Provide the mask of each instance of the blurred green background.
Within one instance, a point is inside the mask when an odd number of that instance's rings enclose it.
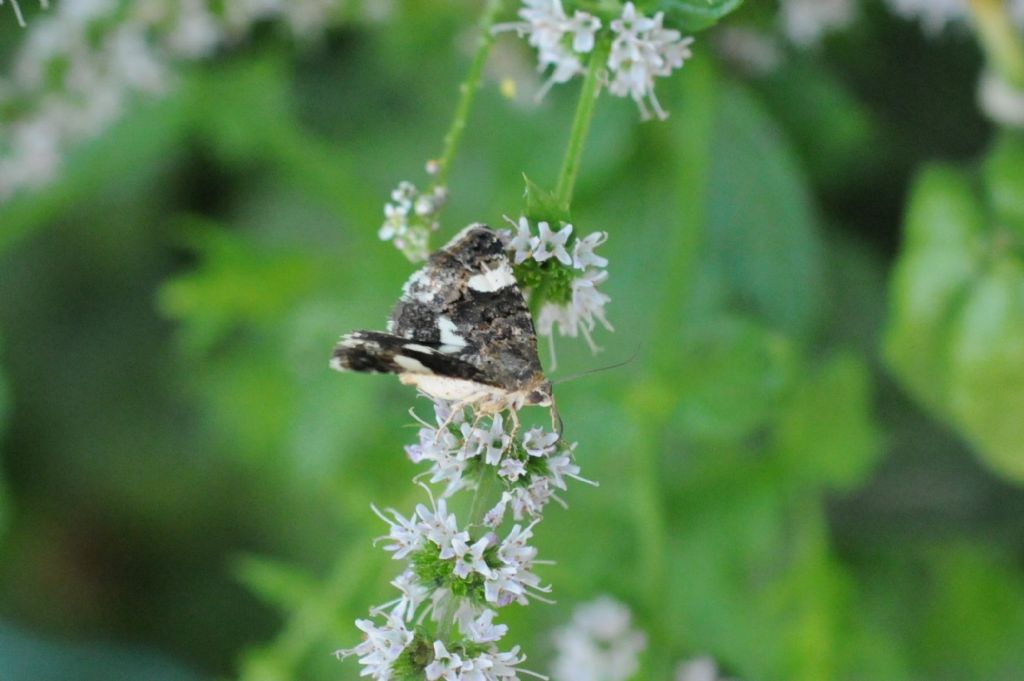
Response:
[[[580,231],[608,230],[612,334],[599,333],[600,356],[567,338],[558,343],[560,376],[636,357],[629,365],[558,386],[558,404],[585,475],[603,484],[570,488],[568,510],[552,507],[536,535],[558,603],[502,612],[538,670],[551,656],[548,632],[568,619],[572,605],[608,592],[630,605],[651,641],[641,678],[662,679],[677,659],[712,653],[730,673],[747,680],[1024,679],[1024,279],[1020,140],[994,130],[977,112],[973,95],[982,57],[966,29],[931,40],[872,5],[855,27],[809,52],[790,51],[772,73],[753,75],[715,54],[716,28],[700,36],[692,63],[657,87],[670,121],[640,124],[632,102],[603,97],[584,161],[573,218]],[[296,43],[276,24],[261,25],[247,43],[184,69],[172,94],[138,104],[107,134],[74,150],[59,181],[0,207],[0,677],[3,681],[239,679],[250,681],[355,679],[359,667],[330,654],[359,640],[352,621],[388,596],[396,565],[369,543],[384,530],[369,503],[409,510],[420,497],[401,447],[416,437],[406,412],[413,396],[394,379],[330,373],[326,358],[339,333],[380,327],[412,267],[376,234],[388,192],[401,178],[423,182],[422,163],[437,154],[466,67],[477,2],[406,2],[386,24],[343,23],[312,44]],[[473,220],[494,223],[521,210],[522,172],[551,185],[558,168],[579,84],[555,88],[539,107],[529,101],[533,54],[510,36],[499,42],[451,178],[442,239]],[[724,25],[763,25],[771,10],[751,1]],[[24,33],[0,21],[0,52],[6,60]],[[517,101],[501,97],[498,78],[520,79]]]

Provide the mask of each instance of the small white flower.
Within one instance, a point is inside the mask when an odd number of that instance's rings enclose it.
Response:
[[[535,427],[527,431],[522,441],[523,447],[530,456],[537,457],[546,456],[552,452],[555,444],[559,440],[559,436],[556,432],[546,433],[543,428]]]
[[[429,595],[430,590],[419,582],[413,573],[407,569],[390,583],[401,592],[401,597],[393,602],[391,614],[407,621],[411,621],[416,611]]]
[[[442,498],[436,501],[432,500],[432,508],[419,503],[416,508],[416,514],[420,519],[417,528],[424,536],[439,547],[450,546],[454,537],[459,533],[456,516],[447,512],[446,500]]]
[[[441,536],[438,545],[440,549],[439,554],[439,558],[443,560],[449,560],[463,554],[469,550],[469,543],[470,538],[468,532],[462,531],[446,535]]]
[[[576,10],[573,17],[567,24],[567,30],[573,34],[572,47],[574,51],[581,53],[588,53],[593,50],[595,43],[595,34],[601,27],[601,23],[599,19],[583,11]]]
[[[425,546],[425,536],[418,524],[406,518],[393,509],[387,509],[394,519],[390,519],[375,506],[371,506],[375,514],[387,523],[390,527],[389,534],[378,540],[386,540],[390,542],[383,547],[385,551],[392,552],[394,560],[402,559]]]
[[[485,449],[485,460],[487,464],[494,466],[498,465],[504,452],[508,449],[512,438],[505,432],[503,422],[502,413],[497,413],[492,419],[491,429],[488,431],[478,430],[477,432]]]
[[[486,514],[483,521],[485,525],[492,528],[496,528],[502,523],[507,511],[508,504],[513,500],[513,495],[508,492],[503,492],[502,496],[498,503]]]
[[[673,70],[680,68],[691,55],[689,47],[693,43],[693,38],[683,38],[677,30],[663,28],[664,15],[660,12],[651,18],[638,14],[633,3],[627,2],[620,17],[611,23],[611,29],[615,35],[607,63],[611,76],[608,86],[611,94],[622,97],[629,96],[636,102],[644,119],[651,118],[651,109],[660,120],[668,117],[660,105],[654,91],[654,78],[669,76]]]
[[[594,249],[601,245],[607,240],[608,236],[607,232],[594,232],[586,237],[576,241],[573,251],[573,266],[577,269],[584,270],[589,267],[605,268],[609,262],[606,258],[599,256],[594,253]]]
[[[563,490],[567,490],[567,486],[565,482],[565,478],[571,478],[594,486],[598,483],[579,476],[580,471],[580,467],[574,463],[571,457],[567,454],[560,454],[548,459],[548,464],[549,478],[553,487]]]
[[[499,474],[502,478],[512,482],[516,481],[526,473],[525,464],[520,460],[512,458],[505,458],[501,463]]]
[[[526,217],[521,216],[517,223],[506,217],[516,230],[514,237],[511,232],[506,232],[509,236],[506,247],[514,252],[514,264],[520,264],[531,257],[533,253],[533,236],[531,232],[529,222]]]
[[[526,656],[520,653],[520,648],[517,644],[510,651],[485,653],[477,658],[478,663],[485,663],[490,671],[486,681],[505,679],[518,679],[518,673],[526,673],[534,677],[547,680],[547,678],[535,673],[516,669],[517,666],[526,660]]]
[[[608,274],[606,270],[591,270],[573,281],[572,308],[572,316],[593,351],[597,349],[589,333],[595,328],[597,321],[609,331],[614,330],[606,318],[604,312],[604,306],[610,301],[610,297],[598,290],[597,286],[607,280]]]
[[[477,573],[486,577],[491,574],[491,569],[484,560],[484,553],[490,545],[490,539],[485,537],[470,545],[463,543],[459,546],[459,550],[455,557],[455,567],[453,571],[455,575],[462,579],[466,579],[471,573]]]
[[[498,558],[506,564],[522,568],[527,568],[532,565],[537,553],[536,548],[526,544],[532,537],[532,530],[538,521],[534,521],[531,525],[524,527],[515,525],[498,548]]]
[[[425,669],[426,678],[430,681],[435,681],[442,678],[446,681],[459,681],[460,677],[458,673],[462,665],[462,660],[457,654],[449,653],[441,641],[435,641],[433,646],[434,652],[434,660]]]
[[[360,664],[365,666],[360,675],[383,679],[391,679],[391,666],[413,639],[413,633],[407,629],[403,619],[389,614],[384,625],[379,627],[371,620],[365,619],[357,620],[356,625],[365,635],[364,641],[354,648],[336,651],[335,655],[341,660],[351,656],[358,656]]]
[[[568,224],[558,231],[553,233],[547,221],[540,221],[538,225],[539,236],[533,238],[533,257],[537,262],[542,262],[554,257],[567,266],[572,265],[572,259],[565,247],[571,234],[573,226]]]
[[[493,624],[493,620],[496,615],[495,611],[486,608],[481,615],[475,619],[470,621],[463,632],[470,641],[478,643],[496,642],[505,636],[508,630],[507,625],[497,625]]]
[[[547,477],[539,477],[532,480],[528,487],[516,487],[512,492],[511,504],[513,513],[513,518],[518,521],[528,517],[534,518],[539,517],[550,500],[555,498],[550,481]]]

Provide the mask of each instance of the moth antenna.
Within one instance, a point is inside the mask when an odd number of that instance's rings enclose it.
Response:
[[[557,379],[552,381],[552,385],[556,385],[578,379],[590,375],[606,371],[620,368],[630,364],[637,359],[643,344],[639,342],[630,357],[620,362],[607,366],[595,368]]]

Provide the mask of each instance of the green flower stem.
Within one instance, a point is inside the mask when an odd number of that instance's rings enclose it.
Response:
[[[485,66],[494,42],[492,30],[497,17],[503,6],[503,0],[488,0],[479,23],[479,32],[477,48],[466,79],[460,86],[460,96],[453,119],[444,139],[444,146],[441,156],[437,161],[438,167],[435,183],[436,187],[446,185],[449,170],[463,135],[475,97],[480,87]]]
[[[1017,88],[1024,89],[1024,39],[1016,28],[1008,13],[1007,3],[1003,0],[970,0],[969,4],[974,18],[975,29],[990,66],[1007,82]]]
[[[571,205],[574,187],[580,167],[586,140],[600,92],[601,76],[610,48],[610,43],[605,40],[600,40],[595,47],[590,58],[587,72],[582,87],[570,134],[568,146],[556,187],[555,195],[559,203],[567,207]]]
[[[488,502],[495,479],[494,470],[489,466],[483,465],[480,469],[469,510],[466,527],[482,527],[484,519],[488,510]],[[446,641],[450,635],[455,624],[456,601],[453,599],[441,606],[445,610],[437,613],[438,626],[437,631],[437,639]]]

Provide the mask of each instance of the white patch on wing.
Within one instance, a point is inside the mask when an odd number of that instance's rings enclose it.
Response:
[[[434,298],[435,291],[428,286],[430,281],[427,275],[427,268],[423,268],[414,272],[404,285],[402,298],[406,300],[415,300],[422,303],[430,302]]]
[[[440,341],[443,345],[448,346],[464,347],[467,344],[465,339],[456,333],[457,327],[451,319],[445,316],[439,316],[437,323],[440,336]],[[442,349],[443,353],[448,351]]]
[[[329,367],[334,370],[343,372],[348,370],[341,362],[341,358],[335,356],[330,359],[329,363]]]
[[[447,345],[442,345],[438,348],[441,353],[448,354],[455,354],[460,352],[466,347],[465,344],[457,345],[449,345],[445,344]]]
[[[429,374],[430,370],[420,362],[413,358],[400,355],[395,355],[394,360],[397,365],[406,371],[421,374]]]
[[[500,391],[496,388],[472,381],[430,374],[404,374],[399,377],[403,384],[414,385],[422,392],[434,398],[455,401],[473,401],[493,395]]]
[[[507,261],[502,261],[498,268],[491,270],[486,270],[469,278],[468,285],[470,289],[480,292],[495,292],[517,283],[510,265]]]
[[[404,345],[405,349],[422,353],[429,354],[435,353],[433,349],[429,347],[413,343]]]

